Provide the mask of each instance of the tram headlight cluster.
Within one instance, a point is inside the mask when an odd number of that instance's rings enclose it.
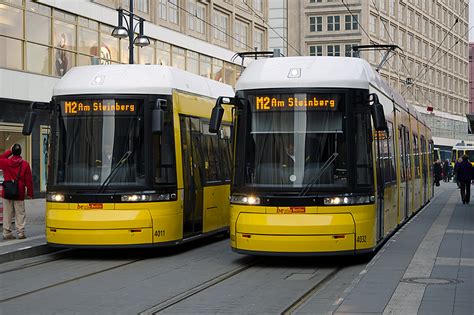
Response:
[[[121,201],[124,202],[139,202],[160,201],[170,201],[178,199],[176,197],[176,193],[163,193],[159,194],[132,194],[122,195],[121,197]]]
[[[324,204],[327,205],[347,205],[366,204],[373,203],[376,197],[372,196],[332,196],[334,197],[330,197],[324,198]]]
[[[56,193],[48,193],[46,197],[46,200],[52,202],[64,202],[65,198],[64,194]]]
[[[239,195],[232,195],[229,202],[237,204],[254,205],[259,205],[260,203],[260,198],[255,196]]]

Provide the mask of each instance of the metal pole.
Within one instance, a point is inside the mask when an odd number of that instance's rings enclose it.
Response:
[[[134,29],[133,22],[134,18],[133,9],[133,1],[135,0],[130,0],[130,5],[129,10],[130,8],[129,15],[129,27],[128,31],[129,39],[129,64],[133,64],[134,62],[134,42],[133,44],[134,36]]]

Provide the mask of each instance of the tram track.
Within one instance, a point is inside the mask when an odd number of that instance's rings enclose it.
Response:
[[[0,271],[0,275],[5,274],[11,272],[15,272],[24,269],[40,266],[40,265],[63,259],[67,257],[51,257],[39,261],[23,264],[23,265]],[[71,249],[67,249],[49,255],[56,256],[63,255],[72,251]]]
[[[140,315],[149,315],[156,314],[170,308],[175,305],[190,298],[195,295],[202,292],[227,280],[249,269],[264,260],[261,258],[253,258],[250,262],[242,266],[226,272],[217,276],[194,287],[184,291],[157,304],[149,308],[138,313]]]
[[[10,301],[33,294],[39,292],[52,288],[56,287],[79,280],[102,273],[117,269],[126,266],[148,259],[146,256],[145,258],[137,259],[123,263],[103,269],[88,273],[65,280],[54,283],[19,294],[6,298],[0,299],[0,303],[2,303]],[[56,259],[47,260],[33,264],[29,266],[25,266],[20,268],[13,269],[9,271],[6,271],[3,273],[12,272],[30,267],[36,266],[50,262],[64,259],[62,258]]]
[[[305,304],[309,299],[313,297],[335,278],[338,273],[344,268],[339,266],[333,270],[326,275],[313,286],[298,298],[289,306],[285,310],[281,312],[281,315],[288,315],[293,314]]]

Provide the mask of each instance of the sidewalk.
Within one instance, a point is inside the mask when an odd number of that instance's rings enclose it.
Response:
[[[474,198],[471,196],[471,203],[467,205],[462,204],[459,191],[454,183],[442,183],[442,187],[436,187],[435,199],[389,240],[352,284],[336,307],[334,314],[447,314],[474,314]]]
[[[26,224],[25,233],[28,239],[20,240],[11,240],[5,241],[0,237],[0,263],[18,259],[26,258],[51,252],[57,250],[46,245],[45,232],[45,199],[33,199],[31,200],[25,200],[26,214]],[[16,236],[15,226],[13,222],[13,235]]]

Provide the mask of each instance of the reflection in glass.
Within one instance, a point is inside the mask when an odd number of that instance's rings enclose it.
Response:
[[[44,46],[31,43],[26,43],[26,70],[28,71],[45,74],[50,74],[50,62],[49,56],[50,48]]]
[[[17,38],[23,38],[23,10],[15,8],[2,4],[0,4],[0,35],[5,35]]]
[[[23,45],[22,41],[8,38],[0,36],[0,67],[4,67],[6,68],[22,70],[23,68],[22,58],[23,54]]]

